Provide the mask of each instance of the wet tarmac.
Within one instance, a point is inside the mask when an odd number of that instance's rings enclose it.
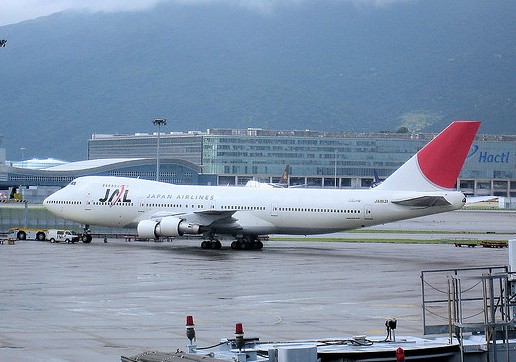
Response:
[[[95,240],[90,244],[52,244],[44,242],[19,242],[15,245],[0,245],[0,361],[119,361],[121,355],[134,355],[147,350],[174,351],[185,347],[185,316],[194,315],[199,346],[214,344],[224,337],[233,338],[235,322],[243,323],[246,337],[260,337],[260,341],[345,337],[360,334],[383,335],[385,319],[398,318],[398,334],[422,336],[420,274],[421,270],[508,265],[507,249],[473,248],[458,248],[444,244],[401,244],[292,241],[276,241],[272,238],[262,251],[232,251],[226,242],[223,250],[201,250],[198,240],[177,240],[171,243],[109,241]],[[507,228],[516,234],[516,224],[510,224]]]

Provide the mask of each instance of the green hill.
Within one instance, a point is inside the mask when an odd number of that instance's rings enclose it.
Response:
[[[151,121],[160,116],[168,119],[167,131],[203,130],[215,127],[368,131],[394,131],[403,125],[411,130],[438,131],[454,119],[482,119],[481,133],[516,133],[514,97],[515,75],[516,1],[439,0],[395,3],[389,6],[355,6],[346,1],[307,1],[275,7],[271,12],[260,12],[217,2],[193,5],[165,4],[146,11],[108,14],[65,12],[0,28],[0,38],[8,39],[7,47],[0,49],[0,125],[8,160],[20,159],[20,147],[26,148],[25,157],[54,157],[70,160],[86,159],[86,141],[92,133],[126,133],[155,131]]]

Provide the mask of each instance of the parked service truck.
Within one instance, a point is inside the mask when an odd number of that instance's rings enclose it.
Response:
[[[50,229],[52,230],[48,230],[48,232],[46,236],[46,240],[50,241],[51,243],[58,242],[74,243],[79,241],[80,237],[78,234],[73,231],[69,230],[62,230]]]
[[[8,229],[8,238],[16,240],[35,240],[40,241],[63,242],[68,242],[73,243],[79,241],[83,241],[83,243],[90,243],[92,240],[92,236],[89,231],[82,234],[79,234],[71,230],[49,229],[31,228],[17,227]]]

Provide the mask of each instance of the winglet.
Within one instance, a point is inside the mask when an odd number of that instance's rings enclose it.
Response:
[[[480,121],[455,121],[439,134],[431,141],[376,188],[376,189],[418,191],[433,191],[445,189],[452,189],[455,185],[472,143],[480,125]]]

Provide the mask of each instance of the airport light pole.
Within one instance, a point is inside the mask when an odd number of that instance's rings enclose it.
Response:
[[[25,158],[25,152],[26,148],[24,147],[22,147],[20,148],[21,152],[21,160],[20,167],[24,167],[26,165]]]
[[[334,176],[335,188],[338,188],[337,175],[337,148],[335,148],[334,151]]]
[[[158,126],[157,148],[156,167],[156,181],[160,181],[160,134],[160,130],[161,126],[165,126],[167,123],[166,119],[155,119],[153,122],[154,125]]]

